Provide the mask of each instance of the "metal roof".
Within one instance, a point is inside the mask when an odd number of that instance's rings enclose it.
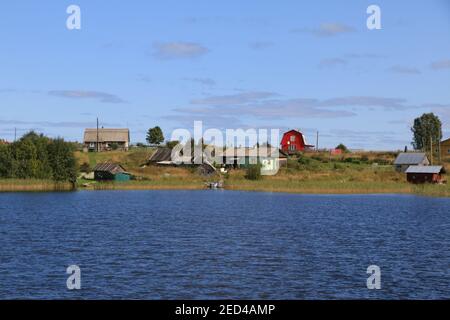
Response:
[[[102,128],[98,128],[98,138],[99,142],[130,142],[130,136],[129,129],[118,129]],[[85,129],[84,136],[84,143],[93,142],[97,142],[97,129]]]
[[[162,162],[169,161],[173,160],[171,158],[172,149],[163,147],[162,148],[158,148],[150,157],[148,160],[150,162]]]
[[[441,166],[410,166],[406,171],[406,173],[420,173],[437,174],[442,172],[443,171],[443,167]]]
[[[426,156],[426,153],[400,153],[394,162],[395,165],[410,165],[421,164],[426,158],[426,163],[428,163],[428,160]]]

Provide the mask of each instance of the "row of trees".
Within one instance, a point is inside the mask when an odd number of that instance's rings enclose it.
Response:
[[[52,139],[32,131],[23,136],[20,140],[10,144],[0,145],[0,178],[37,179],[50,179],[56,181],[64,181],[75,182],[77,175],[77,166],[74,154],[74,145],[60,138]]]

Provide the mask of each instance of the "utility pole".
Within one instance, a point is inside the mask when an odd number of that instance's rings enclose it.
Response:
[[[320,151],[319,150],[319,131],[317,131],[316,136],[316,152]]]
[[[16,142],[17,136],[17,129],[15,126],[14,131],[14,142]]]
[[[438,154],[439,164],[442,164],[441,159],[441,138],[440,136],[438,147]]]
[[[433,165],[433,149],[432,136],[430,136],[430,151],[431,165]]]
[[[99,121],[97,116],[97,130],[96,134],[97,132],[96,141],[96,152],[99,152]]]

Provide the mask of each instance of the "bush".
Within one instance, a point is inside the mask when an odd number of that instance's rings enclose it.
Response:
[[[117,143],[111,143],[110,148],[111,146],[111,149],[115,151],[116,150],[120,147],[119,146]]]
[[[259,180],[262,178],[261,173],[261,165],[259,164],[255,164],[257,165],[249,165],[247,169],[246,168],[246,173],[245,178],[249,180]]]
[[[338,145],[335,149],[340,149],[343,153],[347,153],[349,151],[347,147],[343,144],[342,143]]]
[[[91,169],[89,163],[85,162],[82,164],[81,164],[80,168],[80,172],[84,172],[87,173],[91,172]]]
[[[174,140],[176,141],[170,141],[166,142],[166,147],[172,149],[180,143],[181,142]]]
[[[297,161],[299,164],[304,165],[309,165],[311,163],[311,159],[307,157],[302,157],[304,156],[300,157]]]

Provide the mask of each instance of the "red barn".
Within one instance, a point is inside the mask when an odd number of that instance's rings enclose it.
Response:
[[[281,141],[281,150],[288,153],[295,153],[310,148],[315,146],[306,144],[306,140],[303,134],[300,132],[296,130],[291,130],[285,133],[284,133],[283,137]]]

